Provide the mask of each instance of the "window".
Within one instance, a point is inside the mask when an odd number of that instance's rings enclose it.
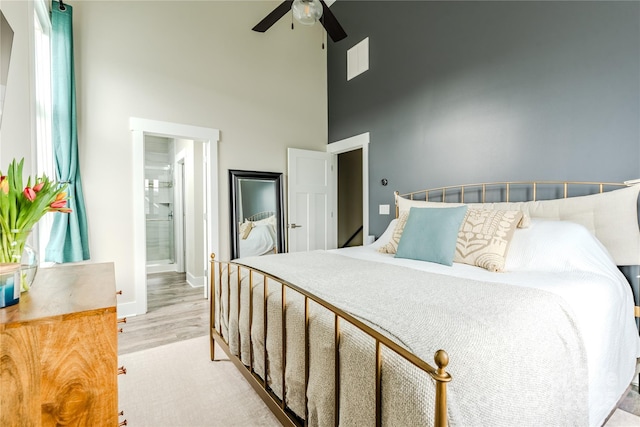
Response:
[[[51,130],[52,116],[51,83],[51,51],[50,44],[51,22],[48,8],[44,0],[35,0],[34,5],[34,46],[35,56],[34,60],[35,94],[36,157],[37,176],[45,174],[51,178],[56,179]],[[53,221],[53,215],[45,215],[38,223],[38,227],[36,239],[39,254],[42,261],[49,238]]]

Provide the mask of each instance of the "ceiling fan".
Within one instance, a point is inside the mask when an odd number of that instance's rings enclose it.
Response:
[[[320,21],[330,37],[335,42],[340,41],[348,36],[326,4],[324,0],[285,0],[256,25],[252,30],[259,32],[265,32],[291,9],[295,18],[301,23],[305,25],[313,25],[316,21]]]

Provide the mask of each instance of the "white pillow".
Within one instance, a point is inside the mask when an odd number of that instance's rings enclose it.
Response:
[[[394,231],[396,225],[399,219],[394,218],[390,223],[382,235],[373,243],[368,246],[375,249],[377,249],[386,244],[390,241]]]
[[[274,227],[276,226],[276,219],[275,215],[272,215],[268,217],[260,220],[254,221],[253,222],[254,226],[263,225],[270,225]]]
[[[614,261],[603,245],[582,225],[568,221],[557,221],[536,219],[532,218],[530,228],[517,229],[513,235],[505,263],[505,271],[544,271],[548,272],[571,271],[601,271],[603,267],[616,269]]]

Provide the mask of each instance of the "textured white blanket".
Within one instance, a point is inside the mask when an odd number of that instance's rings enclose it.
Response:
[[[240,259],[241,263],[265,271],[299,286],[367,322],[430,364],[436,350],[443,348],[450,354],[449,371],[453,378],[448,387],[450,424],[464,426],[493,426],[588,425],[587,363],[581,337],[571,312],[561,297],[539,290],[463,279],[354,259],[324,252],[310,252]],[[433,381],[386,350],[383,373],[383,418],[385,425],[430,425],[433,421]],[[373,344],[354,329],[346,327],[341,342],[341,425],[371,425],[373,418]],[[333,423],[333,317],[318,307],[312,307],[311,348],[318,351],[311,359],[310,383],[307,391],[310,425],[328,425]],[[288,405],[300,416],[304,416],[304,335],[302,299],[287,292],[287,354],[286,397]],[[280,287],[272,283],[269,287],[269,320],[267,329],[268,381],[275,394],[282,395],[281,331],[279,327]],[[238,318],[240,325],[242,360],[249,364],[248,288],[244,285],[241,295],[244,307],[237,311],[237,292],[231,287],[230,308],[227,304],[226,285],[222,287],[222,310],[231,314],[229,324],[221,325],[233,351],[238,354]],[[262,282],[255,282],[252,327],[254,370],[264,375],[264,332],[262,322]]]

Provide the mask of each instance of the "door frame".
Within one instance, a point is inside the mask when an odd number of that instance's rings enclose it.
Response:
[[[176,245],[175,253],[176,269],[177,272],[186,272],[185,251],[185,223],[184,219],[185,211],[185,194],[184,182],[185,160],[184,152],[180,151],[176,156],[174,170],[175,170],[174,177],[175,184],[174,189],[174,229]]]
[[[130,117],[130,129],[132,133],[133,153],[133,189],[132,214],[134,219],[133,240],[133,260],[135,297],[133,302],[118,306],[118,316],[142,314],[147,312],[146,248],[146,236],[144,208],[144,189],[142,184],[144,180],[144,135],[160,136],[176,139],[184,139],[202,141],[205,148],[204,161],[207,193],[206,208],[207,234],[208,250],[205,254],[208,260],[208,253],[219,253],[218,188],[218,144],[220,137],[220,131],[216,129],[159,121],[134,117]],[[207,282],[210,277],[209,264],[205,263],[206,268]],[[208,298],[208,286],[204,285],[204,297]]]
[[[338,165],[337,159],[337,155],[362,148],[362,204],[363,242],[366,244],[369,233],[369,154],[370,132],[360,134],[328,144],[327,148],[327,152],[333,154],[332,164]],[[331,193],[333,205],[337,207],[338,191],[338,183],[336,178],[332,184]],[[338,237],[337,220],[332,222],[330,231],[333,235],[336,242]]]

